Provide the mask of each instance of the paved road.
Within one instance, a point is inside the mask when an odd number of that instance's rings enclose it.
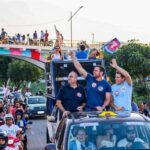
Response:
[[[32,121],[32,125],[28,125],[32,128],[27,130],[28,144],[28,150],[43,150],[43,148],[46,143],[46,119],[38,118],[39,119],[29,120]]]

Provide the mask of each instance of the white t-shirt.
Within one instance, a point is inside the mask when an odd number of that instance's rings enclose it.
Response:
[[[7,132],[8,134],[9,135],[13,135],[11,136],[16,137],[17,131],[19,131],[20,130],[18,126],[13,124],[11,126],[7,126],[5,123],[4,125],[0,126],[0,130],[1,129]]]
[[[25,92],[25,96],[27,97],[31,96],[31,92]]]
[[[53,54],[52,59],[53,60],[60,60],[61,58],[60,54]]]
[[[122,140],[118,142],[117,147],[127,147],[127,145],[131,142],[128,142],[126,138],[124,139],[122,139]],[[144,141],[143,140],[139,138],[135,138],[134,142],[139,142],[144,143]]]
[[[106,147],[107,148],[111,147],[115,147],[116,141],[116,137],[117,136],[113,135],[112,141],[104,140],[101,141],[101,147]]]

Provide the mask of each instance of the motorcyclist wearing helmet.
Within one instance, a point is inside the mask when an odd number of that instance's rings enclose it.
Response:
[[[8,136],[6,132],[0,129],[0,150],[6,150],[6,149],[8,142]]]
[[[4,130],[5,131],[9,134],[15,137],[20,134],[20,130],[18,126],[14,124],[13,123],[14,120],[12,115],[10,114],[6,114],[5,117],[5,124],[0,127],[0,129]]]
[[[6,114],[5,117],[5,122],[7,123],[1,126],[0,125],[0,129],[1,129],[7,132],[8,135],[12,135],[11,136],[20,138],[21,133],[20,135],[20,133],[21,131],[19,127],[12,122],[14,122],[14,118],[13,118],[12,114]],[[23,149],[21,143],[18,143],[19,149],[20,150],[22,150]]]

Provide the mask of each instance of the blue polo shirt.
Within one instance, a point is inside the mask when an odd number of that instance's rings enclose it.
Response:
[[[102,106],[104,104],[105,98],[107,92],[110,93],[111,93],[111,87],[107,81],[105,80],[98,81],[90,74],[88,74],[86,78],[87,83],[86,88],[87,104],[87,109],[94,110],[96,110],[96,106]]]
[[[64,86],[63,86],[60,90],[57,96],[57,100],[61,100],[61,102],[63,106],[65,109],[66,110],[70,111],[71,112],[76,112],[77,110],[76,108],[80,106],[81,106],[81,104],[86,102],[85,93],[85,91],[83,87],[79,85],[78,84],[77,88],[73,88],[68,84]]]

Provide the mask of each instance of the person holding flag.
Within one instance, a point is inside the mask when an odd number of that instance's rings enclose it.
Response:
[[[55,28],[56,36],[56,41],[57,45],[61,46],[63,43],[63,36],[56,27],[56,25],[53,27]]]

